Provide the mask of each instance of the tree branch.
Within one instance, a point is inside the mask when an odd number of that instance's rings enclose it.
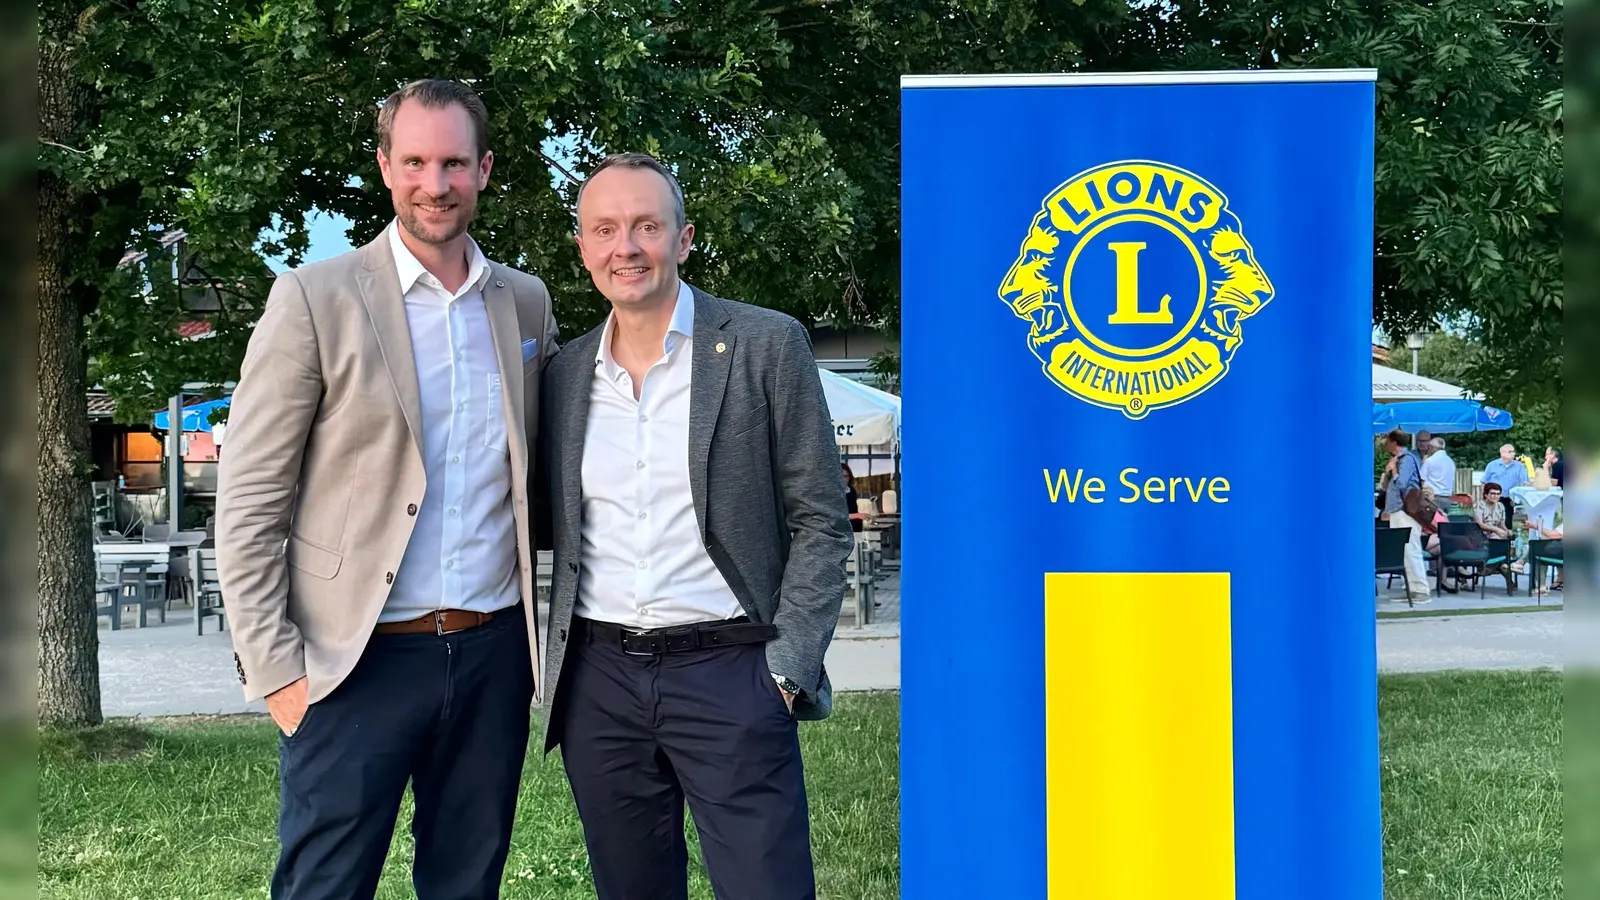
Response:
[[[54,147],[74,153],[86,155],[89,151],[79,149],[68,146],[52,141],[44,139],[40,139],[40,144]]]
[[[574,175],[560,163],[548,155],[541,149],[539,152],[540,157],[558,170],[573,183],[578,185],[582,180]]]
[[[799,0],[793,3],[756,10],[757,15],[765,16],[776,15],[804,8],[830,5],[835,0]]]

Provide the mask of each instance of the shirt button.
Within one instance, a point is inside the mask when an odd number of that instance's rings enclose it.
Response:
[[[451,517],[455,517],[457,514],[457,509],[452,508],[447,512]]]
[[[645,462],[641,460],[636,462],[636,468],[641,469],[645,467]]]
[[[455,464],[459,464],[460,460],[459,454],[451,457],[451,462]]]
[[[642,415],[639,417],[639,421],[642,423],[648,422],[648,416]]]
[[[637,564],[638,569],[643,569],[647,568],[647,562],[641,559]]]
[[[638,511],[638,518],[642,520],[647,517],[647,511]]]
[[[417,513],[418,507],[414,504],[408,504],[407,511],[408,515],[415,516]]]
[[[385,578],[387,584],[392,584],[394,579],[394,572],[387,572]]]
[[[455,565],[455,560],[452,559],[446,562],[446,568],[450,568],[453,569]]]

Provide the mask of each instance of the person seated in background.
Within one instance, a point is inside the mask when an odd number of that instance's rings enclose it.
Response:
[[[1506,516],[1505,506],[1501,503],[1502,489],[1501,485],[1495,482],[1486,482],[1482,487],[1481,495],[1482,499],[1474,503],[1473,509],[1474,521],[1490,538],[1510,539],[1512,535]]]
[[[1542,550],[1540,556],[1547,559],[1564,559],[1564,524],[1559,521],[1548,527],[1542,523],[1535,523],[1530,533],[1530,540],[1549,540]],[[1548,588],[1535,584],[1533,593],[1537,596],[1544,596],[1551,590],[1561,591],[1563,587],[1564,567],[1555,569],[1556,573]]]
[[[1440,552],[1439,524],[1450,521],[1431,485],[1425,483],[1421,489],[1422,500],[1421,511],[1425,518],[1419,522],[1422,533],[1422,542],[1425,554],[1436,555]],[[1443,569],[1439,581],[1440,587],[1447,592],[1453,593],[1457,591],[1458,572],[1452,567]],[[1439,560],[1438,565],[1443,565],[1443,561]]]
[[[859,499],[854,484],[853,472],[847,463],[841,463],[842,475],[846,492],[846,507],[853,532],[863,532],[865,516],[859,512]]]

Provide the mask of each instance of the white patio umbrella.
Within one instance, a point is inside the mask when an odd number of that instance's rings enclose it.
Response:
[[[1438,380],[1387,367],[1374,363],[1372,367],[1372,389],[1374,402],[1385,402],[1419,400],[1451,400],[1466,399],[1483,400],[1483,394],[1471,394],[1464,389]]]
[[[852,380],[830,370],[819,367],[827,404],[834,427],[836,444],[841,447],[875,447],[897,443],[899,439],[901,402],[899,397]]]

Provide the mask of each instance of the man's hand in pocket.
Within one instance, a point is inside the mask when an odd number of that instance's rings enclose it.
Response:
[[[269,714],[285,735],[293,735],[298,728],[307,710],[308,691],[306,678],[303,677],[269,695],[265,699]]]

